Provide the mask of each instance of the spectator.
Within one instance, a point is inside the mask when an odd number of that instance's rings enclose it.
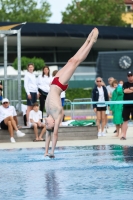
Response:
[[[108,106],[106,112],[105,111],[106,116],[105,119],[106,117],[105,121],[106,119],[105,128],[107,134],[108,122],[108,115],[109,113]],[[106,88],[106,85],[104,81],[102,79],[102,86],[105,86]]]
[[[64,117],[65,117],[64,113],[64,109],[65,97],[65,91],[62,91],[60,96],[61,98],[62,112],[62,121],[64,121]],[[53,80],[58,71],[59,70],[54,70],[52,74],[53,79],[51,80]]]
[[[10,141],[13,143],[15,143],[14,134],[14,130],[16,131],[17,137],[21,137],[25,136],[25,133],[24,133],[19,130],[18,130],[17,126],[18,126],[17,114],[15,109],[14,106],[10,106],[9,101],[7,98],[4,98],[2,101],[2,105],[0,107],[0,117],[1,129],[8,130],[10,135]]]
[[[41,141],[45,141],[43,138],[44,133],[46,132],[46,128],[44,123],[41,122],[42,117],[42,113],[39,109],[39,107],[38,103],[34,103],[33,108],[34,109],[30,111],[29,116],[29,122],[30,126],[34,128],[35,137],[37,137],[33,140],[34,142]],[[38,128],[42,128],[40,135],[38,137]]]
[[[106,104],[93,104],[93,108],[95,113],[96,113],[97,118],[98,134],[99,138],[101,136],[106,136],[104,132],[104,130],[106,122]],[[92,101],[96,101],[100,102],[107,101],[109,100],[108,95],[108,94],[107,90],[105,86],[103,86],[103,81],[101,77],[97,77],[95,81],[96,85],[92,92]],[[100,129],[100,122],[101,124],[101,132]]]
[[[43,114],[45,102],[47,95],[50,89],[50,85],[52,81],[52,77],[50,75],[50,70],[48,66],[44,66],[46,67],[43,67],[42,71],[42,75],[39,75],[38,78],[37,82],[39,94],[40,105],[40,109],[42,113],[42,120],[43,118]]]
[[[121,80],[119,81],[119,85],[123,86],[124,82],[125,81]]]
[[[33,73],[34,68],[34,64],[33,63],[29,63],[27,69],[28,70],[24,78],[24,87],[26,92],[27,106],[27,111],[26,115],[27,119],[27,124],[28,126],[29,118],[29,113],[32,109],[33,108],[33,104],[37,101],[37,98],[39,98],[39,94],[37,88],[37,84],[35,75]]]
[[[115,89],[112,85],[112,83],[114,80],[113,76],[112,78],[111,76],[109,79],[108,77],[108,82],[110,84],[106,87],[108,92],[109,100],[111,100],[112,96],[112,94]],[[113,132],[116,133],[118,131],[116,130]],[[107,122],[108,124],[108,119]]]
[[[122,125],[122,137],[119,139],[123,140],[126,140],[126,134],[128,126],[128,120],[130,120],[130,113],[133,119],[133,104],[124,104],[123,107],[123,111],[122,115],[123,117],[123,121],[124,121]],[[130,71],[128,71],[127,76],[128,81],[126,83],[125,81],[123,85],[124,93],[124,100],[132,100],[133,102],[133,73]]]
[[[2,81],[0,81],[0,101],[2,101],[2,94],[3,88]]]
[[[108,78],[108,80],[109,85],[106,86],[108,87],[106,87],[108,92],[109,98],[110,101],[112,97],[112,94],[115,88],[113,87],[112,86],[112,82],[115,80],[113,79],[115,78],[112,77]]]
[[[117,131],[115,136],[118,137],[120,137],[120,131],[121,125],[123,122],[122,114],[123,106],[122,104],[114,104],[110,105],[110,110],[112,111],[113,117],[113,122],[116,126],[116,131]],[[123,89],[121,85],[118,85],[118,81],[116,80],[115,79],[112,83],[112,85],[115,89],[112,94],[112,98],[111,101],[116,101],[123,100]]]

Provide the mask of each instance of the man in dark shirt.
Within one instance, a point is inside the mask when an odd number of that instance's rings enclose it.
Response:
[[[126,138],[126,134],[128,126],[128,121],[130,118],[130,114],[133,118],[133,104],[124,104],[123,107],[123,111],[122,115],[123,117],[123,121],[124,121],[122,125],[122,135],[121,140],[125,140]],[[130,70],[127,74],[127,76],[128,82],[125,82],[123,86],[124,94],[124,100],[132,100],[133,102],[133,74]]]

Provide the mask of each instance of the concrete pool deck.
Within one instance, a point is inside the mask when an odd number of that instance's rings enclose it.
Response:
[[[106,137],[99,137],[98,139],[88,140],[72,140],[58,141],[57,143],[57,147],[68,146],[84,146],[101,145],[124,145],[133,146],[133,127],[131,126],[128,127],[127,136],[127,140],[121,140],[118,138],[113,136],[116,135],[113,133],[115,129],[114,125],[113,127],[110,127],[107,129],[108,133],[107,132]],[[6,149],[23,148],[40,148],[45,147],[45,142],[32,142],[27,141],[29,142],[23,142],[9,143],[11,142],[4,143],[0,143],[0,149]],[[50,146],[51,148],[51,144],[50,142]]]

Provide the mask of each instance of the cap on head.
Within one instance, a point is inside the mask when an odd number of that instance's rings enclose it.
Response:
[[[4,102],[8,102],[10,101],[6,98],[5,98],[3,99],[2,100],[2,105]]]
[[[128,71],[127,74],[127,76],[132,75],[133,75],[133,73],[130,71]]]

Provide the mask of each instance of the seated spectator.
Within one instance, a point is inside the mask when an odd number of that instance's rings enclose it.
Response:
[[[10,135],[10,140],[13,144],[14,143],[16,142],[14,138],[14,130],[16,131],[17,137],[21,137],[25,136],[25,133],[24,133],[17,129],[19,128],[17,127],[18,125],[17,114],[15,109],[14,106],[10,106],[9,101],[7,98],[4,98],[2,101],[2,105],[0,107],[0,117],[1,129],[6,130],[8,130]]]
[[[33,110],[30,111],[29,116],[29,125],[34,128],[35,137],[37,137],[33,140],[34,142],[41,141],[45,141],[43,138],[44,133],[46,132],[46,128],[44,123],[40,121],[42,120],[42,113],[39,109],[39,107],[38,103],[34,103],[33,106]],[[38,137],[38,127],[42,128],[40,135]]]

